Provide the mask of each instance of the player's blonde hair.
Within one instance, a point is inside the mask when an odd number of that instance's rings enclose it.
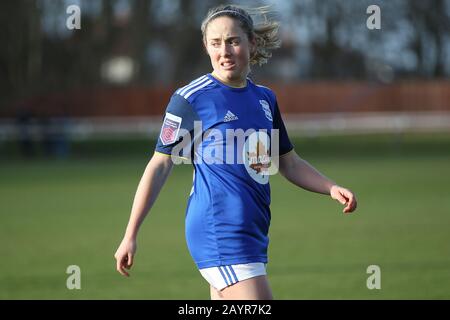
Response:
[[[206,44],[206,30],[209,23],[216,18],[222,16],[228,16],[239,21],[241,27],[247,35],[250,40],[255,39],[256,43],[256,50],[252,54],[250,58],[250,62],[252,65],[256,64],[261,65],[265,64],[272,55],[271,51],[280,47],[281,45],[281,41],[278,36],[279,23],[272,18],[273,12],[269,10],[269,6],[265,6],[252,8],[246,8],[236,5],[220,5],[209,10],[205,18],[202,23],[201,28],[203,40]],[[255,24],[252,15],[258,23]]]

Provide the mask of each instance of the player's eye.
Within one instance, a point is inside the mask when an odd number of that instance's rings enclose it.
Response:
[[[239,39],[230,39],[232,40],[228,40],[227,43],[228,44],[234,46],[236,46],[240,44],[240,43]]]
[[[220,43],[218,42],[212,42],[211,45],[215,48],[219,47],[220,45]]]

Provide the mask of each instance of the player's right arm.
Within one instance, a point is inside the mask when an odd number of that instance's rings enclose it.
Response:
[[[134,200],[130,217],[124,237],[115,255],[117,271],[125,276],[130,276],[125,269],[130,269],[133,263],[133,259],[136,249],[136,239],[139,228],[145,217],[155,201],[173,166],[172,156],[177,157],[186,157],[189,153],[185,154],[183,149],[179,153],[174,151],[174,147],[181,143],[186,135],[193,133],[194,121],[199,117],[185,98],[176,93],[172,95],[166,110],[159,137],[155,147],[155,152],[148,164],[138,186]]]
[[[153,205],[157,197],[172,169],[173,163],[170,155],[155,152],[148,164],[144,172],[140,181],[135,195],[129,220],[124,237],[114,256],[116,260],[116,268],[119,273],[125,276],[129,276],[129,273],[124,269],[130,269],[133,263],[134,257],[136,250],[136,241],[138,230],[144,219]]]

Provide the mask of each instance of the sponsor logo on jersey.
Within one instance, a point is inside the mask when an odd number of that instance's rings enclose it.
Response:
[[[272,163],[270,153],[270,137],[263,131],[253,133],[248,137],[243,149],[243,153],[244,163],[247,171],[254,180],[261,184],[267,184],[269,181],[269,177],[272,173],[270,171]]]
[[[269,103],[265,100],[259,100],[259,101],[267,119],[272,122],[273,121],[272,114]]]
[[[173,143],[177,140],[179,130],[181,126],[182,118],[167,112],[164,119],[160,135],[161,143],[162,141],[163,145],[167,145]]]

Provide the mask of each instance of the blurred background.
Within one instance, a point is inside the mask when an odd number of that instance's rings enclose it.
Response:
[[[209,8],[224,2],[210,0],[20,0],[2,2],[0,13],[1,39],[0,62],[0,236],[3,262],[0,266],[0,299],[209,299],[209,290],[189,256],[184,239],[184,213],[192,179],[192,166],[177,166],[141,230],[136,260],[131,279],[122,279],[116,271],[113,255],[123,235],[139,178],[152,154],[166,105],[175,89],[212,70],[202,46],[200,25]],[[450,176],[450,0],[345,0],[285,0],[281,1],[234,1],[245,6],[271,5],[280,24],[281,46],[265,66],[252,68],[251,79],[274,90],[288,130],[298,153],[331,179],[355,191],[360,204],[356,214],[343,217],[340,206],[326,197],[299,190],[277,175],[272,180],[272,218],[269,275],[276,299],[446,299],[450,298],[450,202],[448,183]],[[380,265],[382,289],[369,290],[366,285],[368,265]],[[77,264],[81,270],[81,290],[68,290],[66,268]],[[380,7],[380,29],[369,29],[374,13],[366,11],[371,4]],[[73,4],[80,9],[79,28],[70,29],[75,11],[67,9]]]

